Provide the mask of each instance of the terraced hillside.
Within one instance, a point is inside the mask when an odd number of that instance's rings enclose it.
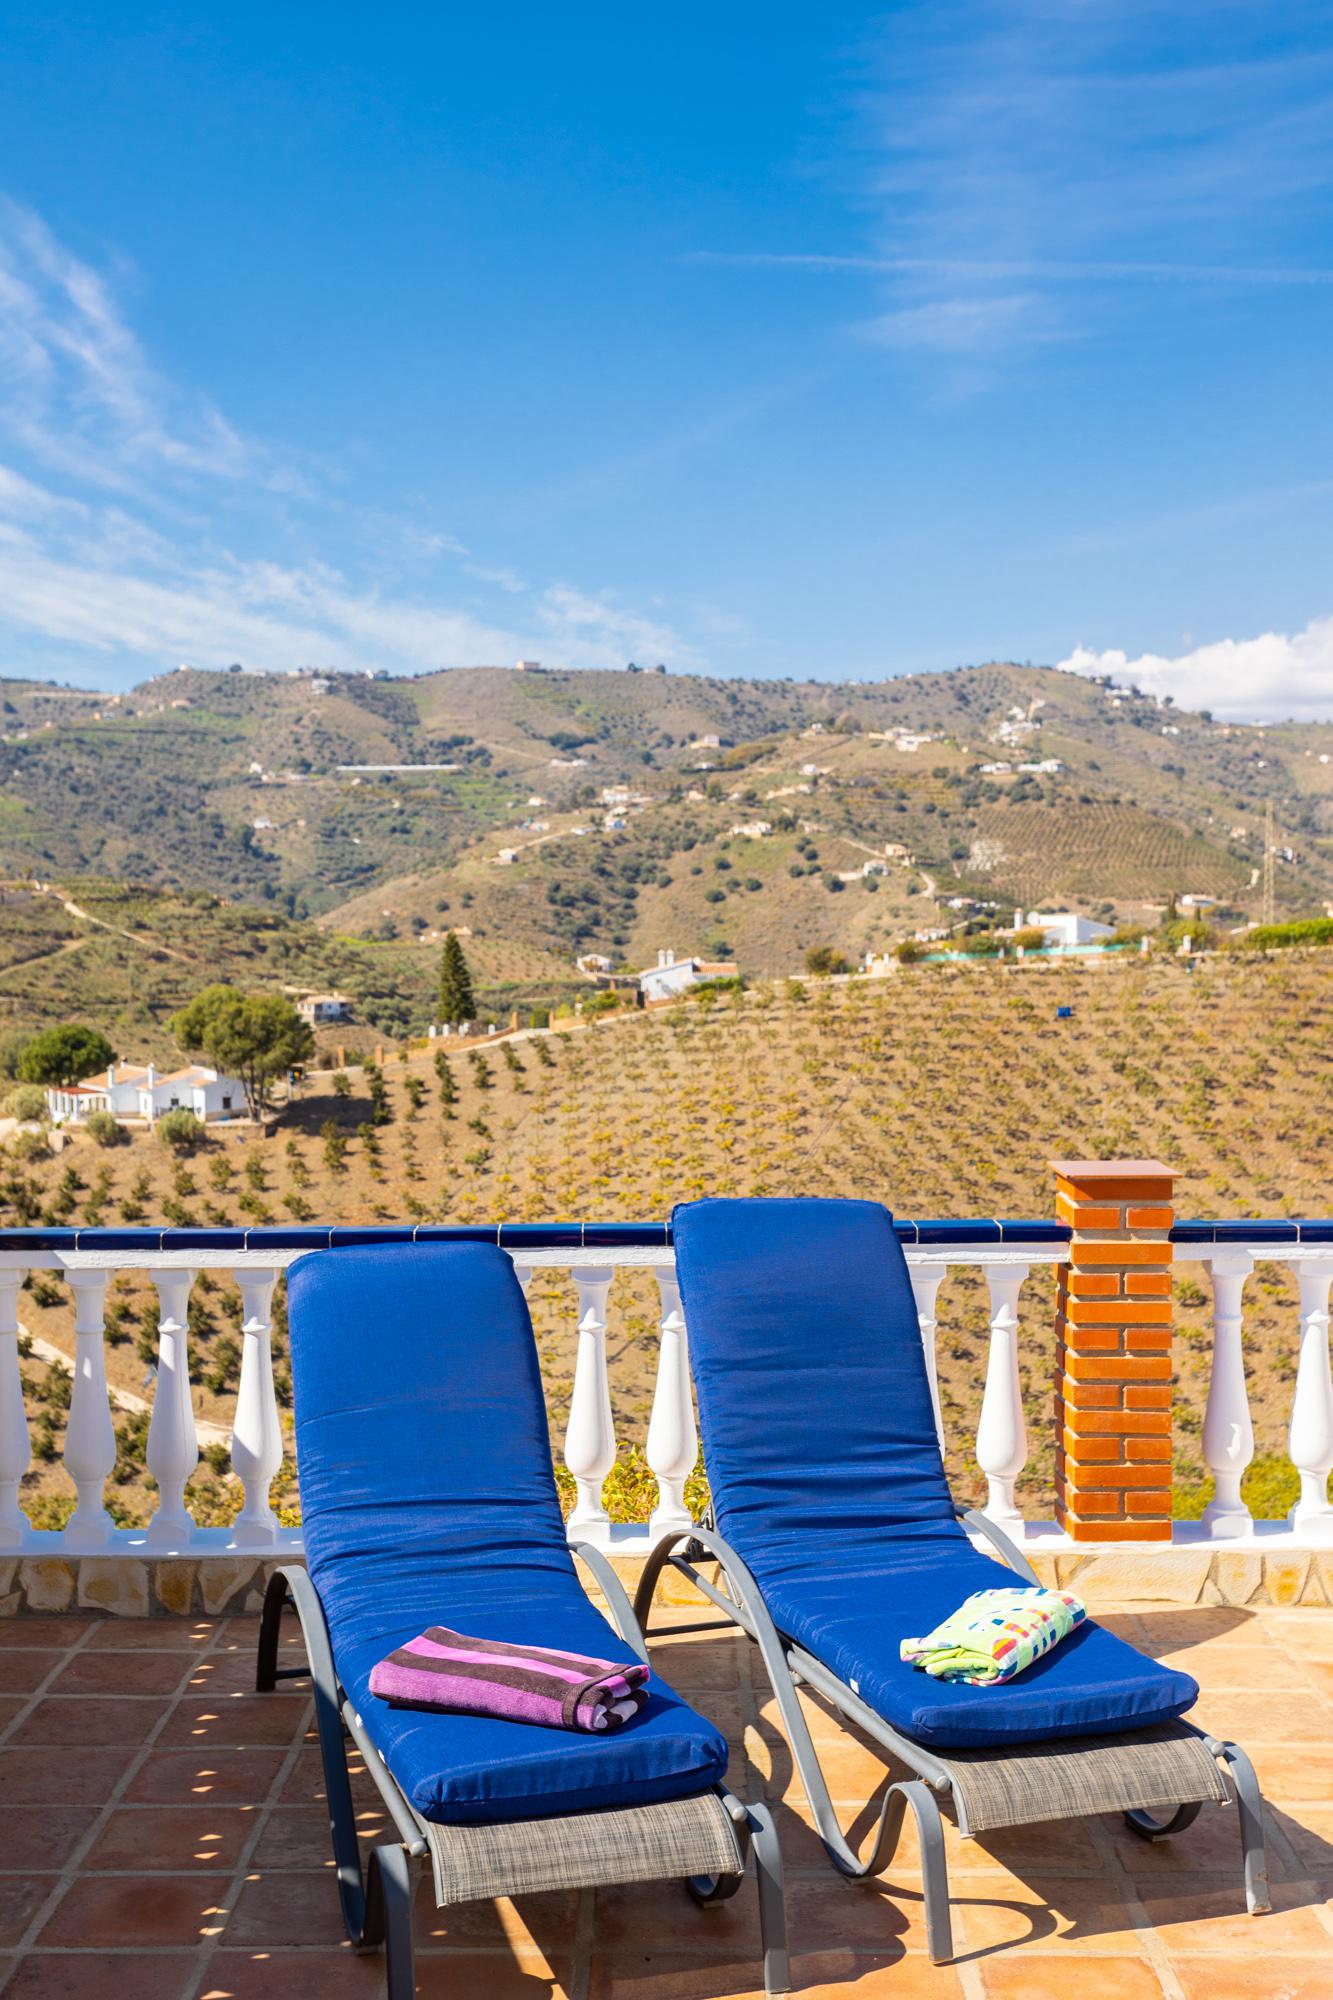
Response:
[[[1272,957],[1051,966],[910,969],[878,981],[783,983],[513,1042],[450,1060],[446,1087],[427,1055],[386,1064],[387,1122],[374,1124],[369,1072],[312,1076],[285,1124],[267,1140],[232,1133],[179,1163],[149,1136],[104,1152],[80,1137],[55,1156],[20,1158],[11,1144],[0,1174],[0,1219],[215,1224],[275,1220],[664,1218],[675,1201],[704,1193],[846,1193],[882,1199],[902,1213],[1049,1215],[1051,1155],[1157,1155],[1179,1168],[1182,1215],[1308,1215],[1331,1211],[1327,1130],[1333,1097],[1333,982],[1319,953]],[[1288,1415],[1298,1342],[1294,1287],[1280,1266],[1260,1267],[1251,1288],[1245,1347],[1261,1455],[1279,1447]],[[977,1490],[969,1454],[985,1367],[987,1316],[981,1284],[960,1274],[941,1293],[940,1373],[958,1490]],[[23,1365],[43,1456],[27,1491],[34,1504],[55,1505],[65,1488],[57,1460],[69,1378],[41,1357],[72,1348],[65,1288],[39,1277],[24,1295],[21,1316],[36,1345]],[[622,1441],[643,1443],[656,1357],[656,1305],[649,1285],[627,1277],[611,1293],[611,1379]],[[228,1421],[239,1367],[238,1298],[229,1282],[197,1287],[191,1315],[197,1407],[209,1423]],[[1180,1482],[1198,1505],[1198,1443],[1211,1326],[1199,1270],[1177,1268]],[[1025,1483],[1031,1505],[1050,1506],[1051,1281],[1036,1273],[1024,1293],[1023,1371],[1032,1453]],[[538,1277],[531,1295],[558,1438],[575,1352],[573,1290],[561,1277]],[[135,1397],[154,1353],[154,1308],[142,1283],[116,1282],[110,1372],[122,1394]],[[143,1421],[126,1410],[114,1498],[130,1517],[142,1506]],[[200,1507],[220,1515],[236,1505],[219,1444],[195,1481]]]
[[[1006,908],[1040,899],[1139,920],[1191,889],[1218,897],[1233,923],[1259,914],[1266,811],[1273,810],[1278,915],[1319,914],[1333,895],[1333,760],[1333,727],[1242,728],[1051,669],[990,666],[871,684],[732,682],[637,672],[529,673],[478,667],[405,680],[180,672],[105,699],[13,681],[0,683],[0,879],[63,882],[91,876],[315,919],[333,936],[405,942],[462,921],[489,951],[498,940],[539,956],[524,978],[589,948],[639,963],[659,946],[734,950],[757,973],[790,971],[810,942],[852,953],[932,923],[952,896],[972,896]],[[733,827],[767,826],[748,843]],[[878,857],[886,874],[857,872]]]

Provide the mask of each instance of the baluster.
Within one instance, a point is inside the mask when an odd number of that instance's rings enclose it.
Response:
[[[184,1490],[197,1465],[199,1453],[188,1371],[188,1301],[194,1275],[193,1271],[163,1268],[149,1272],[159,1296],[159,1343],[156,1385],[146,1453],[147,1465],[159,1488],[158,1506],[146,1533],[150,1547],[180,1547],[191,1539],[196,1527],[185,1505]]]
[[[658,1481],[658,1501],[649,1525],[654,1539],[674,1530],[690,1526],[692,1519],[685,1498],[685,1483],[695,1467],[698,1447],[688,1359],[687,1334],[674,1271],[662,1270],[657,1273],[662,1311],[659,1339],[659,1363],[645,1455]]]
[[[570,1410],[564,1445],[565,1463],[578,1484],[577,1502],[568,1524],[568,1536],[605,1547],[610,1542],[610,1522],[602,1501],[602,1486],[615,1461],[615,1440],[606,1364],[606,1300],[615,1271],[608,1268],[576,1269],[574,1275],[579,1301],[578,1347]]]
[[[909,1277],[917,1310],[922,1346],[940,1449],[944,1451],[944,1431],[938,1383],[936,1341],[936,1309],[938,1292],[947,1269],[943,1265],[909,1264]]]
[[[1014,1498],[1015,1482],[1027,1459],[1027,1444],[1018,1357],[1018,1297],[1029,1268],[1022,1264],[988,1264],[984,1267],[991,1298],[991,1324],[987,1372],[976,1442],[977,1460],[988,1481],[988,1495],[983,1511],[1002,1530],[1021,1539],[1025,1527]]]
[[[76,1487],[77,1505],[65,1529],[65,1546],[76,1554],[106,1547],[114,1526],[104,1503],[104,1486],[116,1463],[116,1445],[105,1370],[104,1311],[108,1272],[83,1268],[66,1273],[74,1294],[76,1346],[70,1411],[65,1434],[64,1465]]]
[[[271,1338],[271,1301],[278,1273],[274,1268],[236,1270],[234,1274],[242,1297],[242,1364],[231,1442],[231,1465],[244,1487],[244,1504],[232,1531],[231,1544],[244,1547],[276,1541],[279,1522],[269,1499],[270,1486],[282,1463],[283,1450],[280,1418],[274,1386]]]
[[[1253,1268],[1253,1255],[1241,1250],[1218,1250],[1209,1258],[1214,1307],[1214,1326],[1211,1370],[1202,1435],[1203,1459],[1214,1480],[1214,1496],[1202,1514],[1202,1526],[1211,1537],[1220,1538],[1249,1534],[1254,1521],[1241,1496],[1241,1482],[1255,1450],[1243,1355],[1243,1287]]]
[[[31,1535],[30,1523],[18,1502],[19,1487],[31,1460],[18,1351],[18,1300],[24,1273],[20,1268],[0,1268],[0,1548],[16,1549],[25,1545]]]
[[[1333,1541],[1333,1512],[1327,1500],[1327,1480],[1333,1465],[1333,1379],[1330,1375],[1329,1343],[1329,1293],[1333,1278],[1333,1259],[1322,1259],[1297,1265],[1302,1331],[1289,1437],[1289,1454],[1301,1480],[1301,1493],[1288,1517],[1294,1529],[1321,1542]]]

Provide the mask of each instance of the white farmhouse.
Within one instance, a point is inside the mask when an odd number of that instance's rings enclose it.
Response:
[[[1113,935],[1113,927],[1073,912],[1042,913],[1031,910],[1027,915],[1025,926],[1043,931],[1045,946],[1049,949],[1062,949],[1099,942]]]
[[[730,830],[730,837],[740,837],[750,839],[760,839],[772,833],[772,824],[764,820],[756,820],[751,822],[734,824]]]
[[[201,1064],[190,1064],[176,1071],[159,1073],[154,1065],[112,1064],[102,1072],[75,1085],[49,1088],[46,1095],[52,1123],[83,1123],[93,1111],[109,1111],[118,1118],[142,1120],[150,1125],[170,1109],[189,1109],[203,1122],[247,1115],[245,1093],[241,1081]]]
[[[328,993],[303,996],[296,1004],[297,1011],[301,1018],[313,1026],[328,1022],[347,1020],[352,1014],[352,1000],[342,993]]]
[[[695,957],[678,959],[673,949],[658,951],[657,965],[639,973],[639,988],[646,1002],[673,998],[704,980],[734,977],[738,969],[735,961],[704,961]]]

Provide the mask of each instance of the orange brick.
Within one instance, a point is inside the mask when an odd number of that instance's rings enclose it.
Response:
[[[1079,1513],[1085,1516],[1118,1516],[1125,1512],[1121,1495],[1113,1492],[1086,1491],[1078,1487],[1076,1502]]]
[[[1174,1223],[1174,1209],[1170,1206],[1132,1206],[1127,1209],[1126,1220],[1130,1229],[1169,1230]]]
[[[1134,1412],[1122,1409],[1102,1410],[1095,1408],[1082,1409],[1066,1406],[1066,1424],[1078,1436],[1127,1436],[1134,1435],[1153,1436],[1170,1435],[1170,1417],[1168,1413]]]
[[[1171,1264],[1172,1247],[1169,1241],[1116,1240],[1076,1241],[1071,1244],[1071,1259],[1075,1268],[1092,1266],[1161,1267]]]
[[[1065,1372],[1075,1384],[1113,1381],[1119,1383],[1134,1381],[1169,1380],[1172,1372],[1169,1356],[1120,1354],[1102,1357],[1068,1353],[1064,1359]]]
[[[1088,1460],[1117,1461],[1121,1455],[1125,1440],[1112,1437],[1079,1437],[1066,1427],[1062,1434],[1061,1447],[1066,1454]]]
[[[1106,1298],[1120,1295],[1122,1282],[1119,1274],[1109,1273],[1074,1271],[1069,1274],[1068,1295],[1078,1299]]]
[[[1122,1344],[1122,1330],[1116,1327],[1087,1327],[1071,1325],[1066,1329],[1066,1344],[1069,1350],[1076,1353],[1107,1352],[1119,1352]]]
[[[1153,1327],[1130,1327],[1124,1330],[1124,1341],[1127,1351],[1169,1354],[1172,1346],[1171,1329],[1169,1325]]]
[[[1126,1291],[1130,1296],[1139,1297],[1169,1296],[1171,1287],[1170,1274],[1165,1272],[1145,1272],[1136,1271],[1126,1274],[1124,1282]]]
[[[1090,1490],[1145,1488],[1160,1489],[1166,1476],[1160,1463],[1138,1463],[1134,1464],[1110,1465],[1085,1469],[1079,1482],[1081,1488],[1085,1486]]]
[[[1075,1298],[1071,1302],[1067,1317],[1075,1325],[1155,1325],[1170,1326],[1174,1312],[1169,1301],[1141,1300],[1121,1297],[1105,1300]]]
[[[1079,1232],[1090,1230],[1118,1231],[1124,1227],[1123,1212],[1119,1205],[1111,1206],[1072,1201],[1062,1195],[1057,1195],[1057,1217]]]
[[[1125,1519],[1115,1522],[1084,1520],[1072,1513],[1065,1513],[1060,1523],[1073,1541],[1167,1541],[1171,1540],[1172,1526],[1170,1520]]]
[[[1170,1410],[1172,1401],[1172,1390],[1169,1385],[1157,1386],[1142,1386],[1129,1384],[1124,1391],[1125,1408],[1132,1410]]]
[[[1172,1499],[1170,1488],[1160,1486],[1152,1491],[1131,1491],[1125,1495],[1126,1510],[1132,1517],[1165,1519],[1170,1526]]]
[[[1067,1408],[1081,1412],[1094,1410],[1113,1411],[1122,1408],[1123,1392],[1121,1384],[1070,1382],[1064,1394],[1063,1400]]]
[[[1125,1440],[1126,1456],[1132,1462],[1169,1462],[1172,1456],[1172,1444],[1169,1437],[1159,1438],[1132,1438]],[[1160,1391],[1133,1390],[1132,1395],[1160,1394]]]

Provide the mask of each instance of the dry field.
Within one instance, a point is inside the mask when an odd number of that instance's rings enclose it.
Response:
[[[1049,1216],[1051,1155],[1157,1155],[1178,1168],[1182,1216],[1319,1215],[1331,1212],[1327,1164],[1333,1012],[1330,956],[1291,952],[1272,958],[1053,966],[912,969],[882,981],[792,982],[500,1045],[450,1058],[453,1102],[446,1104],[428,1051],[385,1061],[386,1122],[373,1126],[367,1073],[313,1077],[282,1125],[264,1138],[235,1131],[180,1163],[148,1135],[103,1152],[81,1136],[47,1159],[2,1163],[3,1220],[170,1222],[663,1219],[675,1201],[703,1194],[844,1194],[880,1198],[901,1214]],[[1295,1286],[1276,1265],[1260,1267],[1250,1288],[1246,1344],[1260,1454],[1281,1452],[1296,1365]],[[940,1293],[940,1373],[958,1491],[978,1490],[970,1449],[986,1359],[986,1309],[980,1282],[959,1274]],[[626,1276],[611,1292],[610,1374],[621,1442],[642,1445],[651,1401],[657,1311],[651,1283]],[[1197,1266],[1178,1268],[1178,1475],[1183,1506],[1199,1505],[1197,1438],[1207,1379],[1209,1316]],[[1029,1511],[1050,1510],[1051,1281],[1038,1271],[1024,1290],[1023,1370],[1032,1452],[1022,1491]],[[235,1288],[223,1279],[197,1285],[192,1308],[199,1416],[225,1425],[240,1362]],[[27,1502],[48,1519],[67,1490],[58,1456],[68,1385],[35,1351],[23,1363],[40,1457]],[[531,1295],[557,1442],[566,1410],[576,1326],[572,1285],[539,1274]],[[141,1396],[153,1351],[154,1307],[138,1277],[115,1283],[109,1366],[117,1388]],[[27,1332],[68,1352],[72,1329],[66,1288],[38,1276],[21,1301]],[[142,1424],[125,1415],[113,1506],[132,1519],[143,1508]],[[194,1484],[202,1512],[223,1518],[236,1503],[217,1448]],[[830,1339],[836,1339],[836,1284],[830,1280]]]

